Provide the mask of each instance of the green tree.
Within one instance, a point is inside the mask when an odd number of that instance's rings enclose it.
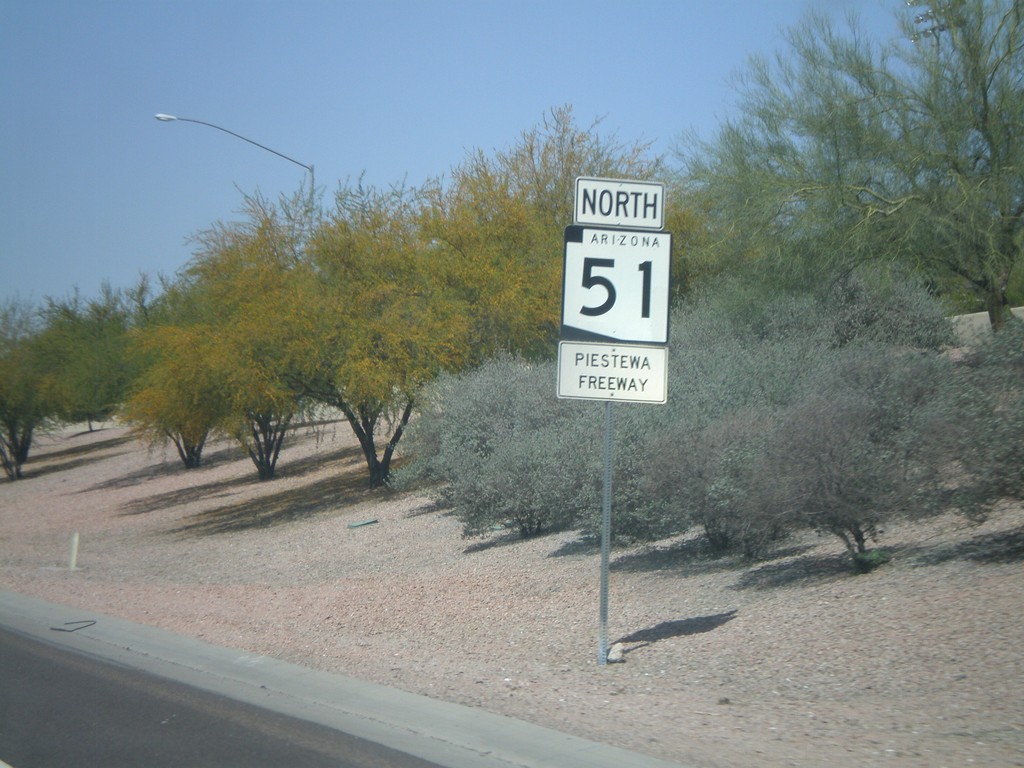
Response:
[[[908,264],[950,298],[965,292],[989,313],[992,325],[999,329],[1007,318],[1008,289],[1013,274],[1021,269],[1021,242],[1024,235],[1024,96],[1019,86],[1024,74],[1024,10],[1016,0],[956,0],[935,5],[935,33],[921,38],[909,14],[900,21],[905,38],[882,46],[871,43],[851,19],[850,34],[841,34],[822,16],[812,15],[788,32],[789,49],[772,61],[755,58],[741,81],[740,115],[725,123],[714,140],[681,149],[687,193],[707,212],[715,233],[706,243],[721,261],[750,268],[764,263],[766,275],[793,283],[819,282],[852,265],[868,262]]]
[[[128,335],[133,321],[131,307],[123,295],[105,283],[98,298],[84,299],[76,292],[69,298],[62,300],[48,299],[42,311],[43,326],[37,341],[39,352],[47,358],[49,374],[44,385],[56,407],[58,418],[66,422],[87,421],[91,431],[95,422],[108,418],[122,402],[132,375],[128,353]]]
[[[46,375],[45,362],[36,343],[39,331],[31,308],[22,302],[11,300],[0,305],[0,464],[10,481],[22,478],[22,466],[28,458],[35,430],[51,415],[53,407],[45,398],[43,382]]]

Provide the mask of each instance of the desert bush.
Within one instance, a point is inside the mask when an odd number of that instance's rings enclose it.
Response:
[[[850,343],[867,341],[922,350],[937,351],[953,344],[955,336],[952,324],[946,316],[945,308],[922,286],[909,278],[895,279],[890,275],[862,271],[840,277],[819,300],[826,315],[831,345],[838,348]]]
[[[659,499],[662,516],[673,520],[677,532],[697,526],[715,551],[737,551],[752,559],[766,554],[787,533],[787,519],[762,504],[754,473],[768,433],[779,411],[804,396],[808,372],[823,364],[828,351],[828,330],[812,297],[783,297],[757,305],[735,305],[736,293],[709,296],[674,313],[670,361],[670,394],[663,426],[650,432],[651,457],[643,483],[649,494]]]
[[[753,560],[767,553],[773,545],[786,536],[785,518],[771,518],[772,511],[760,504],[754,471],[764,446],[765,432],[771,422],[764,410],[750,410],[720,418],[701,428],[687,430],[685,424],[666,437],[666,448],[662,454],[660,470],[649,483],[666,504],[680,511],[680,528],[699,527],[713,551],[721,553],[736,551]]]
[[[938,472],[930,439],[947,413],[945,406],[951,369],[949,362],[938,354],[901,351],[887,345],[860,344],[838,351],[831,364],[812,374],[813,386],[808,395],[781,412],[758,465],[763,505],[788,518],[793,526],[809,528],[841,538],[852,557],[864,554],[883,522],[898,516],[921,514],[933,509]]]
[[[896,514],[929,511],[935,485],[933,468],[942,464],[937,438],[948,416],[948,365],[936,352],[949,338],[950,328],[939,306],[919,286],[847,277],[822,296],[783,296],[755,305],[735,306],[736,296],[753,295],[750,291],[709,297],[674,316],[670,399],[668,424],[655,433],[656,446],[645,484],[676,517],[678,529],[698,525],[714,549],[762,557],[792,530],[808,527],[838,535],[852,552],[865,551],[880,522]]]
[[[395,483],[401,487],[423,486],[437,503],[451,510],[462,524],[466,536],[484,534],[497,527],[511,527],[524,536],[573,527],[600,502],[600,435],[598,419],[584,417],[585,403],[557,400],[554,363],[529,363],[513,357],[499,357],[466,374],[442,376],[425,395],[419,417],[410,427],[406,450],[412,457],[408,465],[396,474]]]
[[[949,362],[936,351],[949,325],[919,289],[849,284],[840,297],[781,296],[756,304],[735,303],[745,293],[709,294],[673,311],[669,360],[669,395],[667,405],[619,404],[614,405],[613,536],[619,540],[653,540],[699,528],[715,548],[760,558],[794,529],[811,528],[841,537],[852,554],[865,552],[880,523],[894,516],[929,510],[936,468],[942,464],[941,435],[949,415]],[[408,436],[409,461],[395,482],[422,487],[460,519],[467,536],[509,526],[526,536],[567,527],[599,532],[604,403],[557,400],[554,365],[501,357],[467,374],[441,377],[429,391]]]
[[[657,437],[666,427],[666,406],[635,403],[614,403],[612,409],[613,454],[612,459],[612,514],[611,537],[616,544],[663,539],[683,530],[682,522],[660,495],[651,493],[645,482],[652,462],[657,460]],[[603,451],[605,415],[604,403],[589,403],[580,414],[597,437],[596,449]],[[585,509],[578,528],[585,534],[596,538],[601,532],[601,506],[594,505]],[[604,466],[602,457],[596,469],[602,477]]]
[[[1024,322],[1008,321],[1004,328],[981,343],[957,368],[954,417],[950,421],[946,434],[951,453],[958,458],[962,480],[953,497],[959,508],[971,517],[983,518],[995,503],[1005,498],[1024,499]]]

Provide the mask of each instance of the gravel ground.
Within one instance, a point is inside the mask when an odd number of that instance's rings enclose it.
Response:
[[[894,551],[894,561],[869,575],[853,576],[836,540],[807,537],[768,562],[751,566],[707,556],[692,539],[613,552],[609,622],[610,640],[623,642],[624,664],[597,665],[599,556],[594,547],[567,533],[527,541],[462,539],[459,523],[417,496],[365,491],[361,456],[346,425],[338,424],[288,440],[274,481],[259,483],[251,463],[226,442],[209,446],[204,467],[185,472],[172,448],[151,450],[114,425],[91,433],[70,431],[38,437],[24,481],[0,483],[0,588],[122,617],[242,650],[259,653],[546,725],[566,732],[701,768],[768,766],[857,767],[1024,766],[1024,507],[1006,504],[981,527],[952,516],[886,529],[882,543]],[[68,570],[70,537],[79,532],[78,570]]]

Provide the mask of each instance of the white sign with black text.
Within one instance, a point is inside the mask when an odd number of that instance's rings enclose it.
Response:
[[[586,177],[577,177],[576,184],[573,221],[577,224],[640,229],[662,230],[664,226],[665,212],[664,207],[665,189],[663,183]]]
[[[610,341],[656,344],[667,344],[668,330],[671,235],[667,233],[570,226],[565,229],[561,338],[573,340]]]
[[[558,346],[558,398],[657,403],[665,403],[667,399],[667,347],[631,344],[621,345],[597,343],[561,341]]]

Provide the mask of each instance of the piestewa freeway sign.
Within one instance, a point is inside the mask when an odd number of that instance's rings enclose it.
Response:
[[[667,396],[667,350],[664,346],[624,345],[562,341],[559,345],[558,374],[558,397],[572,399],[593,399],[656,403],[665,403]]]

